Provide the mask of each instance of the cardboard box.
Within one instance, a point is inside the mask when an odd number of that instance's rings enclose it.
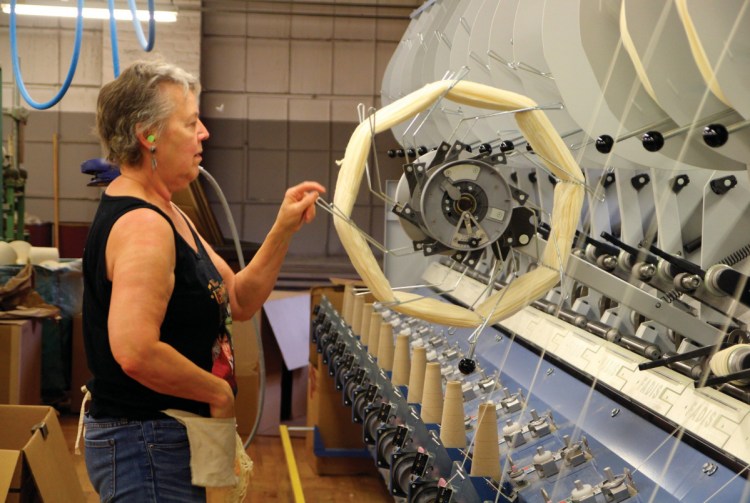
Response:
[[[9,320],[0,320],[0,404],[16,404],[37,405],[41,403],[41,365],[42,345],[41,322],[30,319]]]
[[[0,501],[13,502],[76,503],[84,501],[84,496],[55,411],[51,407],[0,405]]]
[[[275,334],[265,310],[256,316],[253,320],[233,323],[233,335],[237,378],[239,390],[235,405],[239,433],[244,439],[252,430],[259,404],[260,388],[259,390],[260,371],[257,335],[260,331],[263,348],[263,360],[265,364],[265,393],[263,407],[257,431],[258,435],[278,436],[280,424],[297,425],[304,425],[307,409],[307,355],[303,353],[301,358],[304,364],[301,368],[290,370],[286,368],[285,359],[279,344],[279,338],[293,336],[288,333]],[[309,292],[293,292],[273,291],[266,302],[280,302],[301,296],[309,297]],[[306,327],[308,313],[289,313],[289,315],[304,317]],[[291,341],[287,340],[282,341],[287,345]],[[293,355],[299,360],[299,354]],[[285,331],[289,325],[283,326]]]

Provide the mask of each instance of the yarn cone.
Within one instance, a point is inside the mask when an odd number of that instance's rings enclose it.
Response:
[[[443,402],[441,367],[440,363],[435,362],[431,362],[426,364],[423,393],[422,398],[421,417],[424,423],[438,423],[442,420]]]
[[[422,400],[426,365],[426,349],[422,346],[416,346],[413,350],[412,357],[408,386],[408,392],[407,399],[409,403],[416,403],[421,404]]]
[[[393,329],[390,323],[383,322],[380,327],[380,333],[377,357],[378,366],[385,371],[392,371],[393,367],[394,353],[394,348]]]
[[[499,442],[496,407],[493,403],[484,403],[479,406],[477,430],[474,439],[474,444],[470,476],[489,477],[496,481],[500,480],[501,470],[500,465]]]
[[[382,316],[379,312],[373,312],[371,316],[371,322],[369,330],[369,336],[368,353],[377,359],[381,325],[384,324]]]
[[[393,385],[408,385],[410,370],[409,343],[409,335],[403,334],[397,335],[393,363],[393,371],[391,381]]]
[[[351,322],[352,329],[355,335],[360,335],[361,333],[362,312],[365,301],[365,295],[355,295],[353,299],[352,314],[352,324]]]
[[[363,345],[366,346],[369,344],[369,336],[370,330],[371,320],[373,309],[373,303],[365,303],[362,309],[361,325],[360,334],[360,340]]]
[[[350,284],[346,284],[344,289],[343,300],[342,315],[346,323],[351,324],[352,316],[353,292],[353,286]]]
[[[453,448],[466,449],[466,433],[464,420],[465,418],[462,387],[460,381],[451,381],[446,384],[445,396],[441,421],[440,436],[441,441],[446,448]]]

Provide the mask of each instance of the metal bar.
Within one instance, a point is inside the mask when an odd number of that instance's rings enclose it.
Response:
[[[701,379],[695,381],[695,388],[705,387],[728,383],[728,382],[736,380],[740,380],[750,378],[750,369],[740,371],[724,376],[716,376],[706,379],[705,382],[701,382]]]
[[[685,360],[707,355],[714,351],[714,346],[705,346],[698,349],[652,361],[642,363],[638,365],[639,370],[645,370],[658,367],[665,366],[672,363],[680,362]]]
[[[724,332],[681,310],[662,300],[576,256],[570,254],[566,275],[586,285],[604,295],[656,322],[669,327],[702,346],[713,346],[724,336]],[[515,249],[538,260],[537,251],[539,244],[547,245],[545,241],[535,235],[528,245]]]

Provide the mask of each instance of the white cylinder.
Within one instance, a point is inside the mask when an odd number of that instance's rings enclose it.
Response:
[[[12,248],[8,242],[0,241],[0,266],[12,265],[16,265],[17,259],[17,254],[13,247]]]

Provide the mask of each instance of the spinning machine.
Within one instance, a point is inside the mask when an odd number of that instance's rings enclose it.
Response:
[[[355,423],[362,424],[362,442],[397,502],[750,502],[750,334],[748,330],[750,231],[750,127],[750,3],[745,1],[675,0],[430,0],[417,9],[384,74],[381,109],[363,110],[343,160],[333,201],[319,203],[332,214],[343,244],[366,286],[346,289],[342,310],[325,299],[315,307],[311,338]],[[385,239],[364,235],[351,215],[361,183],[385,201]],[[387,154],[404,172],[398,183],[381,180],[375,148],[388,144],[387,130],[398,143]]]

